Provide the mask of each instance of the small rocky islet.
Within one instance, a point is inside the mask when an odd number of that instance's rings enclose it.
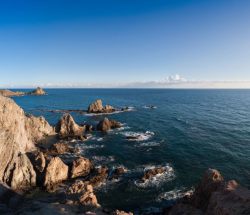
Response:
[[[96,125],[83,124],[79,125],[75,122],[72,116],[68,113],[64,113],[54,128],[42,117],[37,117],[27,114],[11,99],[0,95],[0,123],[1,127],[0,134],[0,214],[95,214],[109,214],[124,215],[133,213],[120,210],[111,211],[102,207],[95,194],[95,189],[107,181],[119,179],[127,170],[123,167],[117,167],[111,170],[106,166],[95,166],[94,162],[90,158],[81,156],[73,140],[86,141],[89,133],[95,130],[105,133],[112,129],[120,128],[122,124],[114,120],[105,117]],[[225,181],[222,175],[216,169],[208,169],[202,178],[201,181],[194,191],[177,200],[174,204],[167,208],[163,208],[159,214],[173,215],[182,214],[226,215],[243,214],[250,214],[250,192],[247,188],[241,187],[235,180]],[[105,114],[117,111],[118,110],[110,105],[103,106],[100,99],[89,105],[87,112],[95,114]],[[144,182],[165,173],[166,168],[160,166],[143,171],[144,173],[139,180]],[[62,156],[68,153],[76,154],[72,159]]]

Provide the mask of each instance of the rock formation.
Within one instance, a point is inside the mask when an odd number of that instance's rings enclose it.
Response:
[[[119,128],[121,127],[121,123],[114,120],[110,120],[106,117],[101,121],[99,122],[97,126],[97,130],[104,132],[106,132],[111,129]]]
[[[89,159],[81,157],[73,161],[73,163],[71,173],[71,178],[75,178],[81,176],[87,176],[90,172],[92,168],[92,164]]]
[[[35,149],[35,145],[37,141],[40,141],[48,136],[53,134],[53,129],[44,119],[33,117],[27,117],[22,109],[12,100],[6,97],[0,96],[0,144],[0,181],[6,183],[10,186],[15,189],[21,189],[30,186],[34,185],[35,177],[35,173],[33,167],[25,153]]]
[[[64,114],[60,120],[57,124],[56,127],[56,132],[60,135],[58,136],[62,139],[76,138],[77,139],[84,140],[83,133],[85,131],[85,127],[82,127],[76,124],[73,118],[70,114]]]
[[[146,171],[144,174],[143,178],[142,176],[142,181],[144,181],[144,182],[151,179],[155,176],[163,173],[167,170],[163,167],[157,167],[147,170]]]
[[[99,99],[97,100],[91,104],[89,105],[88,109],[88,113],[111,113],[115,111],[115,108],[110,105],[103,106],[102,102],[103,101]]]
[[[53,186],[63,181],[68,179],[68,167],[59,157],[55,157],[51,159],[46,169],[44,185],[45,186],[47,190],[49,190],[53,189]]]
[[[100,207],[100,205],[99,205],[96,197],[93,191],[93,189],[92,185],[86,185],[86,192],[82,193],[84,194],[80,196],[79,201],[82,205],[92,207]]]
[[[8,90],[0,90],[0,95],[3,96],[7,97],[20,96],[21,96],[26,94],[23,92],[16,91],[16,92]]]
[[[46,93],[42,88],[38,87],[36,89],[32,91],[27,93],[29,95],[35,95],[39,96],[42,95],[46,95]]]
[[[194,214],[201,215],[237,215],[250,214],[250,190],[242,187],[234,180],[226,182],[218,171],[213,169],[208,169],[204,175],[200,183],[195,190],[194,194],[188,199],[184,199],[172,207],[172,209],[165,214],[172,215],[183,214],[190,215]]]

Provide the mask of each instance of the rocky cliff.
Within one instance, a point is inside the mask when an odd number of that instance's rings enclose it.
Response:
[[[0,97],[0,156],[0,180],[15,189],[20,189],[27,186],[33,185],[35,180],[35,173],[31,164],[28,158],[25,153],[34,149],[37,142],[50,135],[54,134],[54,129],[48,124],[44,118],[39,118],[32,116],[26,116],[23,110],[11,99],[1,96]]]

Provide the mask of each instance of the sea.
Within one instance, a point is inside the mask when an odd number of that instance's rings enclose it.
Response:
[[[32,96],[14,97],[15,102],[23,108],[25,112],[38,116],[44,116],[51,125],[55,125],[63,114],[59,110],[87,110],[89,104],[98,99],[102,99],[104,104],[109,104],[117,108],[128,107],[129,111],[116,113],[108,115],[97,115],[75,112],[71,113],[77,123],[89,123],[95,125],[105,117],[119,121],[123,124],[122,128],[113,130],[105,134],[97,131],[93,132],[88,141],[76,143],[81,150],[81,155],[90,159],[97,165],[105,165],[112,169],[121,166],[128,170],[120,179],[108,181],[95,191],[99,202],[104,208],[113,209],[122,209],[128,211],[156,211],[160,208],[169,205],[187,193],[192,191],[208,168],[214,168],[219,170],[227,180],[234,179],[244,186],[250,188],[250,90],[233,90],[163,89],[46,89],[47,96]],[[166,168],[166,172],[146,182],[140,180],[147,169],[162,166]],[[127,136],[139,136],[138,140],[127,140]],[[28,91],[28,89],[19,89],[23,91]]]

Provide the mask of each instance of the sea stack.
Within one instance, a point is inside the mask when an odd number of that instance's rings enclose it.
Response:
[[[99,99],[97,100],[91,104],[89,105],[88,109],[88,113],[111,113],[115,111],[116,111],[115,108],[110,105],[107,105],[103,106],[102,101],[103,100]]]
[[[46,95],[46,93],[41,87],[37,87],[36,89],[28,93],[30,95],[35,95],[39,96],[42,95]]]

